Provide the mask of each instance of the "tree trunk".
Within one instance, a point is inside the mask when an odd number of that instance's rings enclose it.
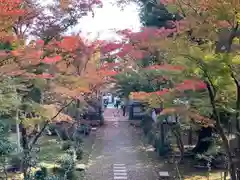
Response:
[[[229,142],[225,134],[223,129],[219,123],[216,123],[216,126],[220,136],[223,142],[224,147],[227,155],[228,161],[228,166],[231,178],[231,180],[237,180],[236,173],[236,169],[235,165],[233,161],[232,155],[230,147]]]
[[[21,136],[20,131],[19,120],[18,115],[18,111],[17,109],[16,116],[16,126],[17,140],[17,152],[20,153],[21,151]]]
[[[240,106],[240,87],[238,83],[238,81],[236,82],[235,83],[237,87],[237,93],[236,108],[236,114],[235,118],[236,124],[236,129],[239,135],[240,131],[240,121],[239,117],[240,113],[239,114]],[[240,150],[240,135],[236,136],[238,137],[238,147]]]
[[[206,81],[208,91],[211,104],[213,112],[213,114],[216,119],[216,127],[217,131],[219,134],[223,142],[224,147],[227,155],[228,161],[228,167],[230,174],[231,180],[237,180],[236,173],[236,169],[234,164],[230,147],[229,142],[222,126],[220,120],[219,114],[217,110],[214,98],[214,95],[211,87],[209,83],[207,82]]]
[[[213,128],[209,127],[205,128],[206,127],[202,127],[200,130],[198,137],[198,141],[196,145],[193,149],[193,153],[197,154],[201,154],[207,151],[211,145],[211,143],[212,143],[210,139],[212,136],[212,134]]]
[[[80,108],[80,100],[78,98],[76,101],[76,115],[75,113],[76,120],[79,120],[80,116],[78,108]]]
[[[193,134],[192,129],[192,128],[191,125],[188,133],[188,144],[190,145],[194,144],[192,142],[192,135],[193,137],[192,132]]]
[[[27,180],[28,178],[29,160],[30,162],[29,147],[28,138],[27,134],[27,130],[22,123],[20,123],[21,129],[22,146],[23,152],[24,153],[23,156],[21,171],[22,171],[24,176],[24,180]]]
[[[182,140],[180,131],[179,131],[178,127],[174,128],[173,127],[172,131],[176,138],[177,145],[179,149],[180,153],[180,158],[179,163],[183,162],[184,152],[184,145]]]

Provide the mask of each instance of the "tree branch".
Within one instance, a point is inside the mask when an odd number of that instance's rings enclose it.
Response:
[[[197,61],[197,62],[200,66],[200,67],[208,81],[212,89],[212,94],[213,92],[214,98],[215,98],[217,90],[214,85],[211,79],[209,74],[206,72],[208,72],[204,67],[206,66],[204,62],[200,59],[195,58],[189,55],[185,55],[187,54],[183,55],[185,57],[192,60]]]
[[[50,122],[54,119],[67,107],[75,100],[73,98],[72,100],[60,109],[50,120],[46,121],[43,127],[42,128],[36,135],[32,141],[29,147],[31,148],[29,148],[30,150],[34,147],[33,146],[37,141],[40,137],[47,126],[48,126],[49,122]]]

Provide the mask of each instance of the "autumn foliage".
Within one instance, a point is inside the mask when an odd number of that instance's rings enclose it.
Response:
[[[85,15],[95,6],[102,7],[101,1],[95,0],[86,2],[84,1],[56,1],[56,7],[49,7],[52,13],[59,13],[62,17],[58,16],[54,17],[50,15],[48,16],[43,12],[43,8],[32,2],[23,0],[12,0],[14,1],[1,0],[0,5],[1,9],[0,16],[1,29],[0,30],[0,41],[3,45],[8,44],[12,47],[7,50],[4,49],[0,51],[0,74],[1,78],[12,76],[13,78],[17,78],[29,83],[34,80],[41,79],[48,82],[47,94],[55,97],[57,101],[63,102],[64,99],[74,98],[84,100],[83,96],[93,93],[103,85],[107,79],[104,77],[112,75],[99,70],[98,64],[100,60],[100,56],[98,48],[100,41],[88,42],[84,37],[77,35],[62,36],[59,32],[74,24],[52,24],[52,28],[46,24],[46,29],[42,29],[42,33],[39,31],[42,27],[42,23],[46,18],[55,23],[60,23],[63,19],[66,23],[73,22],[75,18],[79,18]],[[38,36],[28,44],[26,41],[27,35],[32,32]],[[67,13],[72,15],[68,20]],[[33,32],[38,25],[39,29]],[[36,9],[42,8],[42,12]],[[54,29],[53,26],[59,26]],[[60,26],[64,26],[62,30]],[[75,11],[79,13],[74,14]]]

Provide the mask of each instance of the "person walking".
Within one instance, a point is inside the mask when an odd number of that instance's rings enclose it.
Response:
[[[125,104],[122,104],[123,117],[124,115],[125,117],[126,112],[126,108]]]
[[[121,102],[119,97],[116,97],[115,104],[115,106],[118,110]]]
[[[104,107],[107,108],[109,102],[108,99],[105,99],[104,102]]]

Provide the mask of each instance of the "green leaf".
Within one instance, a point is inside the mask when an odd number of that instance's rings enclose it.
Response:
[[[166,6],[166,10],[167,9],[169,13],[173,13],[173,14],[178,12],[178,8],[177,5],[171,4],[170,4]]]
[[[240,22],[240,13],[238,12],[236,16],[236,19],[239,24]]]
[[[215,59],[215,58],[214,54],[206,54],[203,59],[205,61],[214,61]]]
[[[235,55],[237,56],[233,57],[232,62],[234,64],[240,64],[240,55]]]

